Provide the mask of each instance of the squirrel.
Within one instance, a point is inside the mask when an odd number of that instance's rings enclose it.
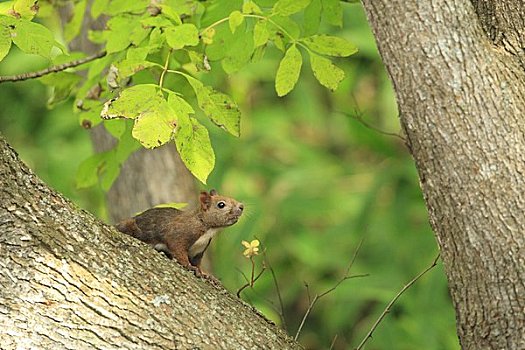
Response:
[[[234,199],[216,194],[216,190],[212,189],[209,193],[204,191],[200,193],[198,207],[192,210],[181,210],[173,208],[151,208],[133,217],[120,222],[115,226],[118,230],[153,246],[156,250],[164,253],[170,258],[174,258],[184,267],[194,271],[197,276],[207,276],[200,268],[201,260],[213,237],[223,228],[235,224],[243,213],[244,205]]]

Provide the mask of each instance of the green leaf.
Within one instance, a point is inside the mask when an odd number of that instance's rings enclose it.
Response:
[[[174,23],[181,26],[182,22],[180,16],[172,7],[166,4],[160,4],[161,12],[162,15],[168,19],[170,19]]]
[[[262,12],[260,8],[257,4],[252,1],[248,1],[244,3],[242,7],[242,12],[246,14],[262,14]]]
[[[54,40],[52,32],[41,24],[22,19],[16,22],[15,27],[12,31],[12,41],[24,52],[30,54],[36,54],[50,59],[51,50],[54,44]]]
[[[333,36],[325,35],[315,35],[300,40],[305,44],[312,50],[318,53],[331,56],[346,57],[356,53],[358,51],[356,46],[346,40],[342,38]]]
[[[241,13],[240,11],[233,11],[229,16],[229,26],[232,33],[235,33],[236,29],[244,22],[244,17]]]
[[[242,7],[243,0],[229,0],[225,1],[212,1],[206,5],[206,10],[203,15],[200,22],[200,27],[205,28],[214,23],[224,18],[228,17],[230,13]]]
[[[65,72],[59,72],[44,76],[38,79],[44,84],[52,87],[51,95],[47,103],[50,108],[54,107],[57,104],[67,99],[70,95],[72,91],[81,79],[79,75],[73,73]]]
[[[106,9],[110,1],[111,0],[94,0],[91,6],[91,16],[94,20],[98,18]]]
[[[77,170],[75,178],[76,186],[78,189],[91,187],[98,183],[98,176],[101,169],[105,162],[108,157],[109,152],[98,153],[93,155],[82,161]]]
[[[272,22],[268,22],[268,28],[270,32],[273,36],[283,37],[289,40],[288,34],[295,40],[299,39],[301,33],[300,26],[293,20],[289,17],[283,16],[273,16],[271,20],[279,26],[275,26]],[[281,28],[285,29],[287,34],[282,32]]]
[[[13,5],[13,9],[16,14],[18,14],[17,18],[19,17],[25,19],[30,20],[34,18],[38,11],[38,1],[36,0],[16,0]]]
[[[284,16],[288,16],[298,12],[305,8],[309,4],[311,0],[280,0],[276,2],[272,9],[272,13]]]
[[[138,24],[135,19],[129,16],[118,16],[114,17],[108,21],[107,26],[110,30],[106,31],[107,35],[106,50],[108,54],[110,53],[119,52],[127,48],[131,43],[131,38],[130,36],[132,32]]]
[[[115,119],[111,120],[104,120],[104,126],[107,131],[114,137],[118,139],[120,139],[126,129],[126,125],[124,121]]]
[[[292,45],[287,51],[285,55],[281,61],[278,68],[275,82],[275,86],[278,96],[283,96],[287,94],[292,90],[296,83],[299,77],[302,64],[302,57],[300,52],[295,45]]]
[[[161,146],[171,140],[176,126],[177,117],[164,99],[158,99],[158,102],[151,106],[147,111],[143,112],[136,118],[132,133],[133,137],[137,139],[145,148],[153,148]]]
[[[140,85],[136,85],[122,91],[118,98],[107,101],[101,113],[101,118],[106,119],[123,118],[134,119],[142,114],[154,109],[156,104],[162,103],[163,99],[158,93],[157,87],[155,85],[147,84],[142,84]]]
[[[230,74],[235,72],[239,70],[243,67],[249,62],[254,50],[253,33],[249,32],[242,31],[235,34],[233,42],[232,41],[228,47],[226,55],[221,63],[223,68],[226,73]]]
[[[305,8],[303,20],[304,35],[311,35],[318,32],[319,28],[321,19],[322,7],[321,0],[312,0],[310,4]]]
[[[12,41],[10,32],[9,28],[4,26],[0,26],[0,61],[9,53]]]
[[[253,40],[254,42],[254,46],[257,47],[264,45],[268,42],[269,38],[269,32],[267,28],[267,21],[263,21],[259,20],[261,21],[257,21],[254,27],[254,36]]]
[[[343,70],[336,66],[328,59],[324,57],[318,55],[312,52],[309,52],[311,66],[315,77],[322,85],[328,88],[333,91],[336,90],[340,82],[344,79],[345,75]]]
[[[150,0],[132,0],[134,1],[126,0],[112,0],[104,11],[104,13],[113,16],[124,13],[128,14],[131,13],[142,13],[147,7],[150,3]]]
[[[323,10],[323,16],[331,25],[342,27],[343,21],[343,12],[340,0],[322,0]]]
[[[87,0],[82,0],[75,4],[73,12],[73,16],[69,22],[65,25],[64,30],[64,34],[66,41],[70,41],[77,36],[80,32],[81,27],[84,19],[85,9],[87,4]]]
[[[195,113],[191,105],[185,100],[176,94],[170,91],[169,94],[168,99],[168,103],[171,108],[177,117],[184,115],[194,114]]]
[[[166,30],[166,39],[169,46],[176,50],[182,48],[186,46],[196,46],[199,42],[199,36],[198,29],[192,24],[181,24],[183,25],[168,27]]]
[[[224,129],[233,135],[238,137],[240,134],[240,111],[238,107],[235,103],[229,96],[216,91],[209,87],[205,87],[201,82],[194,78],[187,75],[184,75],[194,90],[196,95],[199,107],[205,114],[209,118],[218,126]]]
[[[130,76],[140,71],[153,66],[157,66],[161,68],[163,67],[156,63],[147,61],[143,59],[124,59],[116,64],[119,74],[119,78],[122,79]]]
[[[104,171],[101,175],[101,180],[100,184],[102,189],[107,192],[111,187],[114,182],[118,177],[120,173],[120,164],[119,164],[114,160],[108,160],[105,167]]]
[[[133,127],[133,121],[129,120],[120,121],[120,123],[125,125],[126,129],[121,135],[115,151],[115,157],[116,161],[120,164],[124,163],[129,156],[134,152],[141,147],[140,143],[134,138],[132,136],[131,131]]]
[[[179,124],[176,131],[175,140],[176,146],[181,158],[188,169],[196,178],[205,183],[215,164],[215,157],[207,129],[195,119],[186,115],[182,115],[179,119]]]

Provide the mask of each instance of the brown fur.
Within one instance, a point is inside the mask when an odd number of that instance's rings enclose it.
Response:
[[[164,252],[169,256],[176,259],[182,265],[201,273],[200,264],[202,257],[216,231],[221,228],[233,225],[237,222],[243,211],[243,204],[231,198],[218,195],[214,189],[209,192],[201,192],[199,199],[199,207],[192,210],[184,211],[173,208],[152,208],[132,218],[122,221],[115,226],[118,230],[151,245],[156,249]],[[194,246],[200,237],[208,241],[201,242]],[[193,245],[193,255],[190,256],[190,249]]]

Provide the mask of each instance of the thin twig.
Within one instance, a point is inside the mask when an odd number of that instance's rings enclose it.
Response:
[[[408,289],[418,280],[429,271],[437,265],[437,262],[440,256],[439,252],[434,260],[431,265],[421,272],[405,285],[394,297],[389,303],[380,315],[367,334],[355,350],[361,350],[364,346],[367,341],[371,338],[373,333],[383,319],[390,311],[390,310],[395,303],[407,289]]]
[[[313,299],[310,299],[310,295],[308,285],[305,281],[305,287],[306,285],[309,301],[309,306],[304,315],[299,326],[295,335],[294,339],[296,342],[301,332],[307,318],[311,312],[313,308],[319,299],[334,291],[341,283],[349,279],[354,278],[366,277],[368,274],[353,275],[349,275],[350,270],[354,263],[363,242],[363,240],[361,240],[358,246],[355,251],[353,256],[347,268],[345,275],[337,281],[335,285],[324,292],[320,294],[316,294]]]
[[[284,306],[277,278],[274,270],[266,254],[266,250],[264,246],[261,242],[261,246],[265,263],[268,267],[271,273],[274,284],[278,298],[280,310],[279,315],[281,319],[281,321],[285,330],[288,328],[287,325],[284,313]],[[256,239],[258,239],[257,236]]]
[[[338,336],[336,333],[331,343],[329,350],[332,350],[334,346]]]
[[[352,94],[351,94],[355,107],[355,112],[354,114],[350,114],[346,112],[339,111],[339,113],[343,114],[359,122],[364,126],[369,129],[379,133],[383,135],[395,137],[400,139],[404,142],[406,143],[406,139],[402,136],[397,133],[387,132],[380,129],[370,124],[363,119],[364,114],[361,110],[354,95]]]
[[[103,57],[106,56],[106,51],[101,51],[101,52],[79,59],[58,65],[52,66],[39,71],[33,72],[29,72],[16,75],[8,76],[0,76],[0,83],[7,82],[14,82],[21,81],[38,78],[49,74],[58,72],[66,70],[66,69],[76,67]]]

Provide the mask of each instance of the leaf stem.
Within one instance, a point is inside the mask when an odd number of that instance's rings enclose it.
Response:
[[[159,82],[159,86],[162,90],[163,87],[164,77],[166,73],[168,70],[169,62],[172,51],[172,49],[171,48],[168,52],[166,60],[160,77]]]

